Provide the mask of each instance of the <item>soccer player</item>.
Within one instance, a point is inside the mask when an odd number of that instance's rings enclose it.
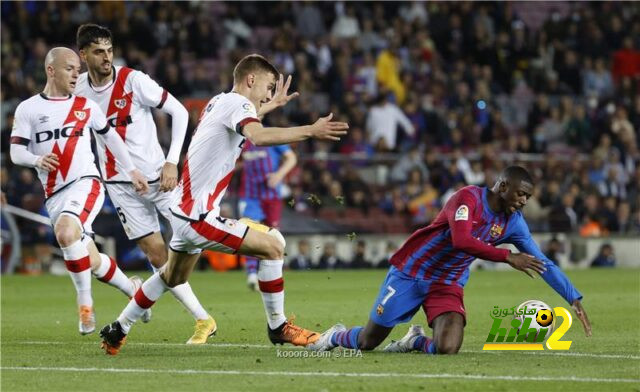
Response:
[[[372,350],[386,338],[396,324],[409,321],[421,306],[426,314],[429,326],[433,329],[433,338],[426,337],[421,326],[412,326],[402,339],[385,347],[385,351],[396,352],[420,351],[431,354],[453,354],[459,351],[463,338],[463,329],[466,323],[463,295],[463,288],[469,277],[469,267],[475,258],[507,263],[512,267],[534,277],[535,271],[572,306],[583,325],[587,336],[591,336],[591,326],[581,302],[582,297],[563,272],[542,253],[532,238],[521,211],[532,193],[533,182],[528,172],[520,166],[510,166],[502,172],[493,188],[467,186],[456,192],[445,205],[432,224],[413,233],[389,261],[392,265],[371,311],[367,326],[347,329],[341,324],[333,326],[308,348],[315,350],[330,350],[338,346],[355,349]],[[513,243],[522,253],[514,253],[494,246],[503,243]]]
[[[141,193],[148,191],[148,185],[142,173],[136,169],[124,144],[117,134],[108,124],[104,114],[95,102],[83,97],[72,95],[80,70],[80,60],[73,50],[62,47],[50,49],[45,58],[46,85],[43,92],[24,101],[17,107],[10,142],[10,157],[15,164],[35,168],[45,191],[45,204],[53,225],[56,238],[62,250],[66,266],[77,292],[77,301],[79,312],[79,330],[82,335],[95,331],[95,317],[91,292],[91,274],[95,275],[98,279],[119,289],[131,298],[142,283],[140,278],[128,279],[112,260],[106,255],[99,253],[92,239],[92,223],[102,206],[104,198],[104,192],[91,150],[90,128],[97,138],[111,149],[121,170],[130,176],[134,190]]]
[[[295,166],[298,158],[289,145],[267,146],[256,146],[248,140],[242,153],[242,172],[239,208],[241,216],[263,223],[267,226],[279,229],[282,210],[281,191],[281,182],[285,177]],[[245,266],[247,273],[247,285],[252,290],[256,290],[258,285],[258,260],[248,256]],[[283,89],[288,90],[291,79],[290,75]]]
[[[259,118],[274,109],[285,104],[290,97],[284,91],[284,79],[272,64],[260,55],[248,55],[239,62],[233,72],[234,84],[231,92],[219,94],[210,100],[203,111],[188,150],[180,183],[171,207],[173,236],[169,246],[169,259],[165,270],[155,274],[147,280],[115,321],[102,329],[103,347],[108,354],[115,355],[121,348],[132,325],[146,309],[150,308],[167,289],[183,283],[188,279],[202,249],[253,256],[260,259],[258,279],[268,324],[268,337],[272,343],[291,343],[295,345],[306,345],[316,340],[318,334],[295,325],[285,317],[284,306],[283,259],[285,242],[279,230],[255,223],[219,217],[219,205],[233,174],[235,163],[241,152],[246,139],[259,146],[283,144],[314,138],[325,140],[337,140],[347,132],[348,124],[331,121],[332,115],[317,120],[314,124],[288,128],[263,128]]]
[[[105,112],[109,122],[124,142],[135,164],[149,180],[150,190],[145,196],[137,194],[126,171],[116,165],[111,151],[102,141],[97,143],[100,165],[106,189],[117,211],[126,234],[130,240],[134,240],[147,256],[155,272],[165,264],[168,256],[166,246],[160,231],[158,212],[167,219],[171,219],[169,208],[171,192],[177,185],[177,168],[188,122],[188,112],[174,97],[143,72],[112,64],[113,58],[112,34],[107,28],[93,24],[86,24],[79,27],[77,34],[77,43],[82,61],[86,63],[88,72],[79,75],[76,93],[96,101]],[[196,320],[194,333],[186,344],[204,344],[209,336],[216,331],[216,323],[199,302],[188,283],[171,288],[171,293],[185,306]],[[157,108],[172,116],[171,144],[166,158],[159,143],[151,108]]]

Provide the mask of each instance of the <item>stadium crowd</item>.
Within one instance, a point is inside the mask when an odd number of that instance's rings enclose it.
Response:
[[[233,64],[247,52],[258,52],[272,59],[284,74],[293,74],[293,89],[302,95],[283,111],[271,115],[265,121],[279,126],[307,123],[328,112],[351,125],[349,137],[335,144],[310,141],[294,146],[302,162],[289,176],[290,195],[283,200],[292,210],[363,228],[380,227],[382,231],[407,232],[432,220],[449,195],[466,184],[491,185],[497,172],[509,163],[522,163],[533,171],[538,185],[524,212],[533,229],[593,236],[640,232],[640,3],[630,2],[575,3],[563,2],[479,3],[428,2],[317,2],[229,3],[209,2],[2,2],[2,87],[1,92],[2,166],[1,185],[10,203],[34,211],[42,211],[42,190],[31,170],[13,166],[7,158],[12,115],[18,102],[40,91],[45,81],[43,59],[50,46],[73,46],[77,26],[88,21],[106,25],[114,32],[115,63],[142,69],[188,106],[193,130],[201,107],[194,103],[230,88]],[[157,121],[161,143],[170,144],[170,119],[158,115]],[[47,237],[41,228],[25,237]],[[94,224],[100,233],[100,219]]]

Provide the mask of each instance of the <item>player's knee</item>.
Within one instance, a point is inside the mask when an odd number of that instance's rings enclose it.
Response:
[[[284,257],[284,247],[275,237],[269,237],[268,244],[265,250],[265,254],[267,259],[272,260],[282,260]]]
[[[56,225],[54,230],[57,241],[61,247],[67,247],[71,245],[80,239],[81,235],[73,226],[64,224]]]
[[[459,352],[460,346],[460,342],[455,341],[452,339],[444,339],[441,341],[436,341],[436,349],[438,354],[455,354]]]

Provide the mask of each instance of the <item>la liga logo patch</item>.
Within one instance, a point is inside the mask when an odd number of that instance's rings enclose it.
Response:
[[[467,206],[465,205],[461,205],[456,211],[454,220],[456,221],[461,220],[468,220],[469,214],[469,210]]]

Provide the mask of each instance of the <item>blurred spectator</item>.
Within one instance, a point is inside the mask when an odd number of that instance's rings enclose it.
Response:
[[[397,146],[397,129],[400,125],[406,133],[413,137],[415,130],[413,125],[407,117],[398,106],[391,102],[385,95],[381,93],[372,106],[369,111],[366,122],[366,127],[369,141],[374,145],[378,147],[378,151],[382,152],[395,150]],[[384,142],[381,146],[380,141]]]
[[[551,260],[555,265],[559,265],[558,258],[560,254],[564,253],[563,247],[562,243],[556,238],[554,237],[547,243],[547,247],[545,252],[545,256]]]
[[[319,260],[317,267],[319,269],[336,269],[345,268],[345,262],[336,255],[335,248],[335,244],[332,242],[327,242],[324,246],[323,252]]]
[[[609,244],[603,244],[600,249],[599,253],[593,260],[590,267],[615,267],[616,261],[613,247]]]
[[[365,254],[366,250],[366,242],[361,240],[357,242],[355,247],[354,254],[352,259],[347,266],[348,268],[355,269],[369,268],[372,266],[370,261],[366,258]]]
[[[289,268],[293,270],[306,270],[312,268],[312,263],[310,255],[310,246],[308,240],[300,240],[298,243],[298,254],[292,257],[289,264]]]

